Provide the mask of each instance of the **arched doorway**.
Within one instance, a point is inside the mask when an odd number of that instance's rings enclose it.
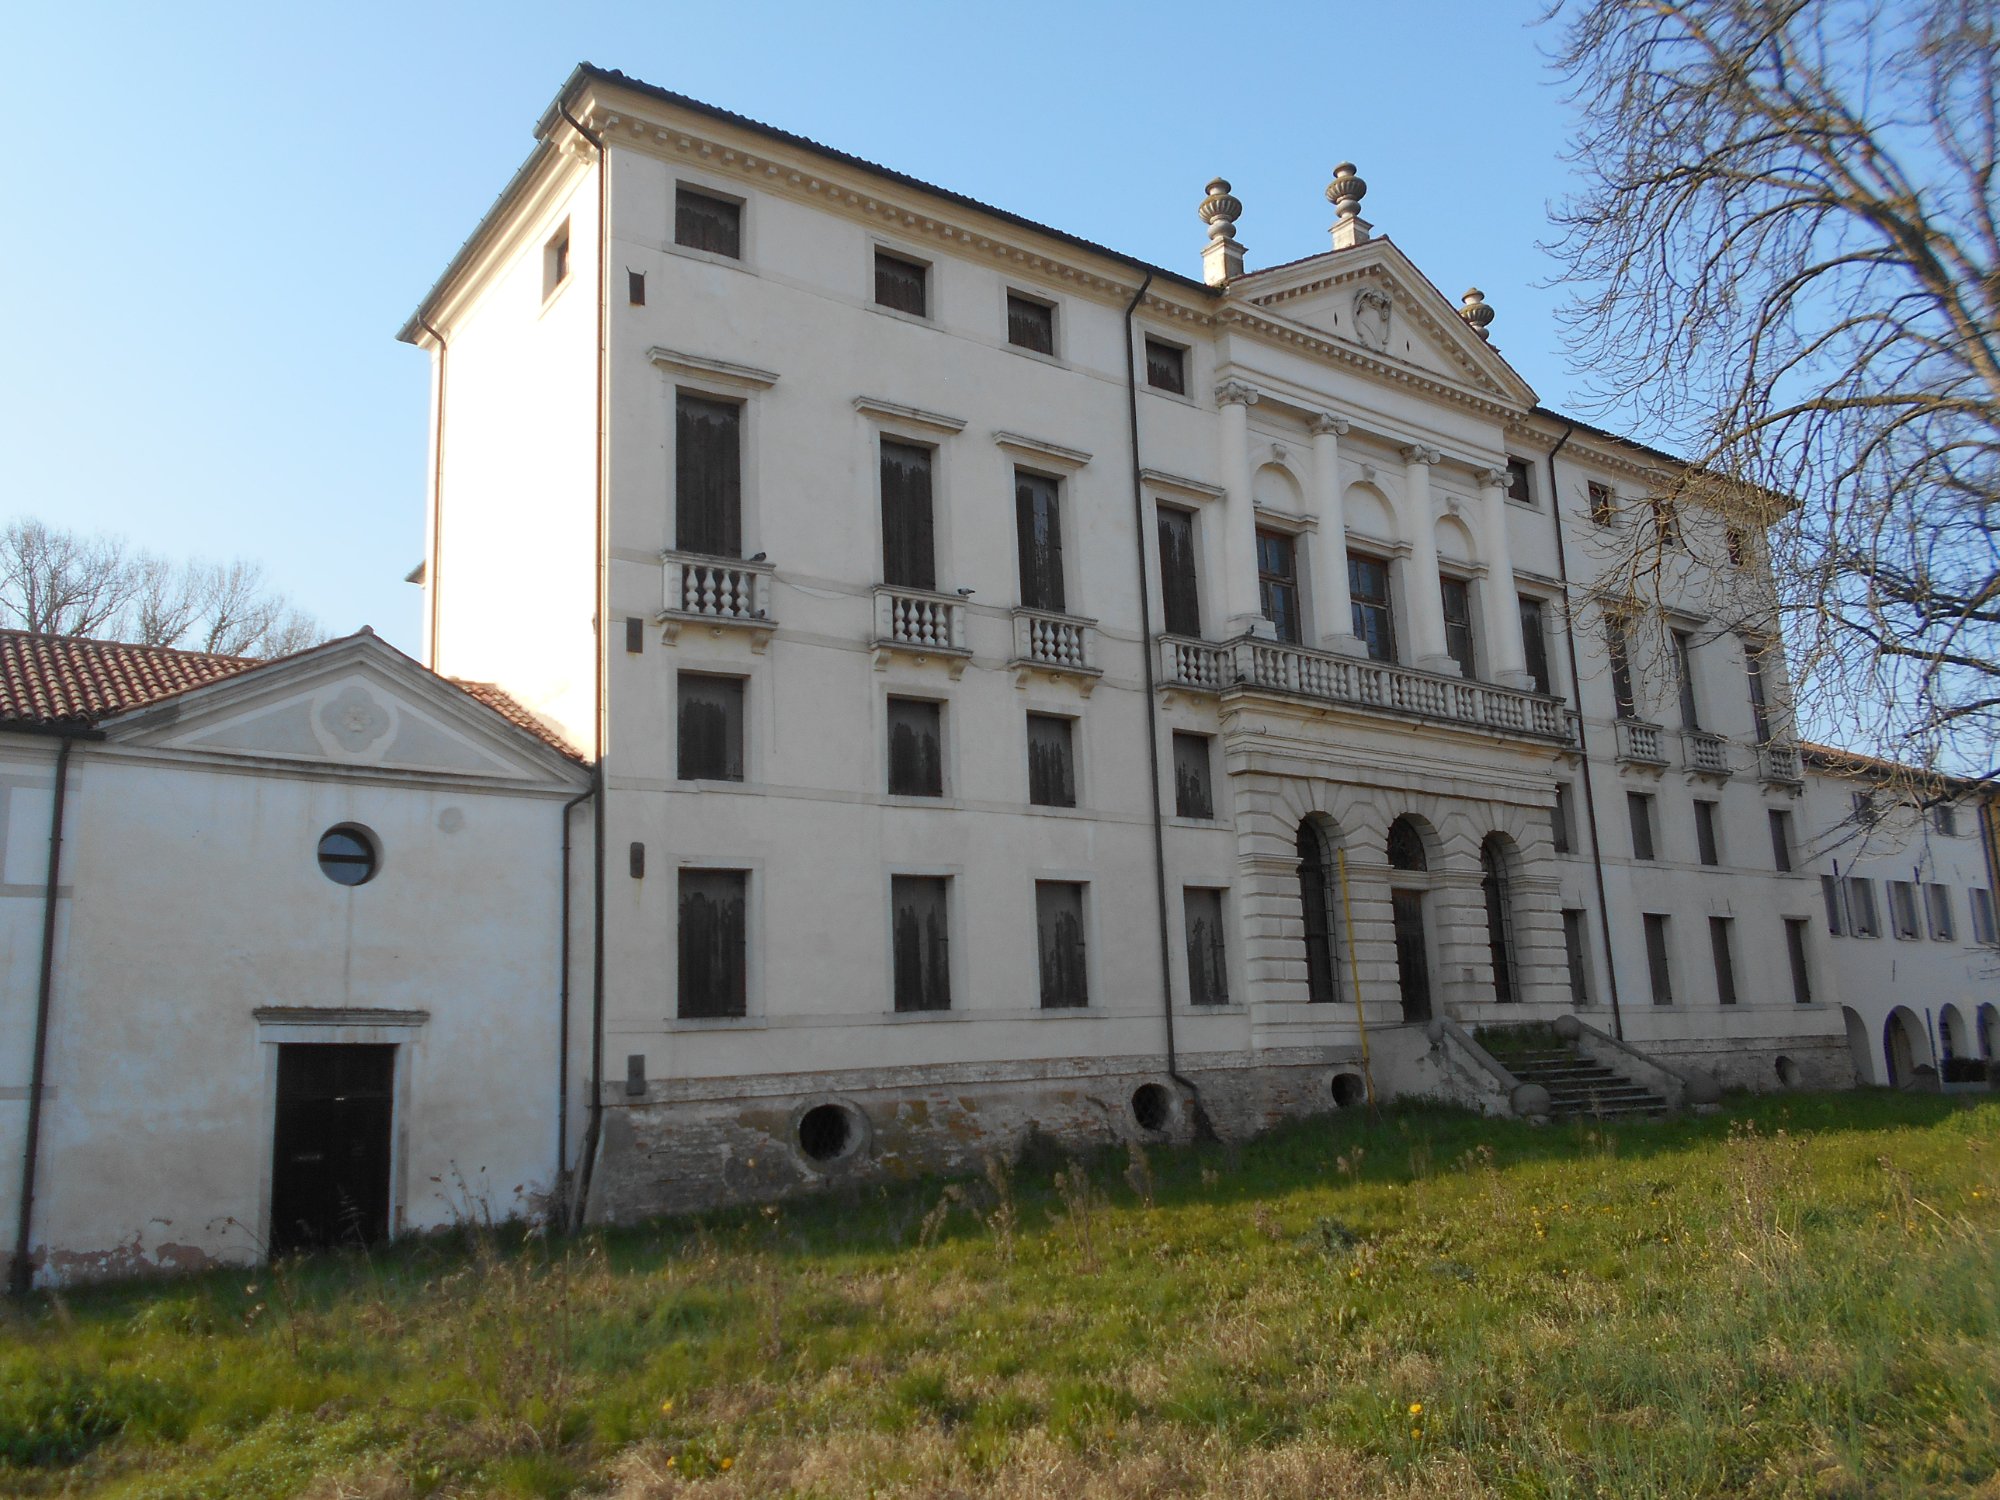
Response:
[[[1993,1003],[1983,1003],[1977,1008],[1975,1024],[1980,1057],[1991,1060],[2000,1055],[1995,1046],[2000,1046],[2000,1011]]]
[[[1874,1060],[1875,1049],[1870,1034],[1870,1029],[1858,1012],[1851,1007],[1843,1006],[1842,1011],[1852,1064],[1857,1082],[1864,1085],[1876,1083],[1877,1069]]]
[[[1521,999],[1515,961],[1513,902],[1509,871],[1512,860],[1512,847],[1504,835],[1492,833],[1483,841],[1481,850],[1482,880],[1495,999],[1499,1003],[1511,1003]]]
[[[1920,1034],[1913,1014],[1905,1007],[1898,1006],[1891,1011],[1883,1026],[1883,1051],[1890,1087],[1907,1088],[1914,1082],[1916,1065],[1927,1049],[1920,1049],[1918,1039]]]
[[[1336,869],[1328,829],[1310,817],[1299,824],[1296,842],[1309,1001],[1326,1004],[1339,1000],[1339,957],[1337,947],[1335,914],[1338,897]]]
[[[1956,1005],[1948,1002],[1941,1007],[1938,1014],[1938,1042],[1941,1062],[1956,1058],[1968,1058],[1977,1056],[1968,1033],[1964,1017]]]
[[[1425,898],[1428,887],[1428,857],[1421,832],[1408,816],[1397,818],[1388,831],[1386,852],[1391,870],[1391,906],[1403,1019],[1412,1022],[1429,1020],[1433,1012],[1432,987],[1425,917]]]

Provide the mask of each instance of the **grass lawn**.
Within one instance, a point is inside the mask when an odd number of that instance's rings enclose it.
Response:
[[[1421,1107],[1312,1120],[1247,1146],[996,1165],[986,1180],[923,1183],[551,1243],[486,1233],[291,1263],[287,1268],[47,1297],[0,1315],[0,1495],[393,1497],[439,1495],[1146,1497],[2000,1495],[2000,1101],[1864,1093],[1731,1101],[1720,1115],[1659,1125],[1530,1127]]]

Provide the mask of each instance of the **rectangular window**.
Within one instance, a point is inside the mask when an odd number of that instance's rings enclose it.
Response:
[[[1775,871],[1783,873],[1791,872],[1794,868],[1791,816],[1789,811],[1778,809],[1768,809],[1767,816]]]
[[[1278,640],[1296,644],[1303,639],[1294,538],[1288,534],[1259,528],[1256,532],[1256,547],[1262,614],[1273,624]]]
[[[1657,1005],[1671,1005],[1674,1000],[1669,955],[1669,918],[1666,914],[1648,913],[1643,917],[1652,1002]]]
[[[1871,827],[1879,816],[1875,791],[1871,790],[1851,792],[1852,819],[1858,827]]]
[[[1846,905],[1851,935],[1858,938],[1880,938],[1881,930],[1872,879],[1865,877],[1848,877],[1846,881]]]
[[[1528,504],[1533,504],[1529,462],[1519,458],[1509,457],[1506,461],[1506,494],[1509,499]]]
[[[1476,675],[1469,584],[1460,578],[1440,577],[1440,584],[1447,654],[1456,662],[1463,677],[1473,679]]]
[[[1733,954],[1733,919],[1725,917],[1710,916],[1709,925],[1718,1002],[1723,1005],[1735,1005],[1738,1001]]]
[[[951,1007],[948,923],[948,878],[927,876],[891,876],[893,978],[893,1006],[897,1012],[945,1011]]]
[[[1073,721],[1066,717],[1030,713],[1027,717],[1029,800],[1033,805],[1069,808],[1076,806],[1073,754]]]
[[[742,781],[744,777],[744,681],[740,678],[682,671],[677,676],[678,712],[678,777],[683,780],[713,780]]]
[[[1796,1004],[1811,1004],[1813,1000],[1808,962],[1807,942],[1808,922],[1801,918],[1786,918],[1785,923],[1787,949],[1794,999]]]
[[[1743,567],[1747,553],[1747,537],[1742,527],[1731,523],[1725,526],[1726,555],[1730,566]]]
[[[1052,357],[1055,352],[1055,309],[1051,304],[1009,291],[1006,301],[1009,344]]]
[[[1637,719],[1635,691],[1623,621],[1611,620],[1606,623],[1606,636],[1615,706],[1616,717],[1627,720]]]
[[[1044,1009],[1079,1008],[1089,1004],[1084,927],[1084,885],[1076,882],[1038,881],[1036,885],[1037,944],[1041,1003]]]
[[[1557,782],[1555,786],[1555,802],[1551,815],[1553,848],[1557,854],[1570,854],[1575,847],[1573,796],[1571,785],[1565,782]]]
[[[1820,880],[1827,924],[1830,936],[1839,937],[1845,935],[1846,929],[1842,883],[1837,877],[1830,875],[1821,875]]]
[[[1616,507],[1614,491],[1610,485],[1591,480],[1587,485],[1588,507],[1591,520],[1600,525],[1608,525],[1615,519]]]
[[[1700,726],[1693,667],[1691,658],[1692,640],[1688,633],[1676,630],[1670,633],[1683,730],[1699,730]]]
[[[1762,660],[1762,646],[1745,642],[1745,664],[1748,693],[1753,719],[1753,730],[1756,743],[1761,746],[1769,743],[1772,737],[1768,711]]]
[[[1994,944],[1996,939],[1994,906],[1991,891],[1986,888],[1970,888],[1969,893],[1972,941],[1976,944],[1990,946]]]
[[[878,248],[874,260],[875,284],[875,301],[880,306],[919,317],[928,317],[927,290],[928,267],[923,264]]]
[[[1947,942],[1955,941],[1955,924],[1950,888],[1943,884],[1932,883],[1925,886],[1926,905],[1929,935],[1932,940]]]
[[[1148,386],[1180,395],[1186,395],[1186,349],[1148,336],[1145,340],[1145,357]]]
[[[1720,864],[1717,819],[1719,804],[1713,801],[1696,799],[1693,803],[1699,863],[1713,867]]]
[[[935,701],[890,697],[887,704],[888,740],[888,790],[891,795],[941,797],[943,793],[941,722],[943,705]]]
[[[1544,602],[1539,599],[1524,595],[1518,597],[1519,614],[1526,669],[1536,692],[1547,695],[1552,693]]]
[[[1192,512],[1162,505],[1157,511],[1164,626],[1168,633],[1199,638],[1201,629],[1194,535],[1195,518]]]
[[[888,585],[929,590],[936,587],[932,481],[933,449],[885,438],[880,443],[880,480],[884,559],[883,581]]]
[[[682,869],[679,873],[677,1014],[682,1019],[740,1017],[746,1014],[747,978],[747,871],[738,870]]]
[[[570,272],[570,224],[566,219],[544,246],[544,279],[543,294],[545,301],[568,280]]]
[[[1654,797],[1649,794],[1627,792],[1628,811],[1634,859],[1644,861],[1656,860],[1653,813]]]
[[[1957,837],[1956,810],[1952,804],[1942,802],[1934,805],[1931,811],[1931,823],[1934,832],[1945,837]]]
[[[1225,1005],[1229,998],[1223,914],[1223,891],[1211,888],[1188,887],[1183,890],[1190,1003],[1196,1005]]]
[[[1576,908],[1565,908],[1562,913],[1565,951],[1572,1004],[1580,1006],[1590,1004],[1588,980],[1589,967],[1587,955],[1587,918],[1584,910]]]
[[[676,399],[675,501],[675,544],[680,551],[719,557],[741,557],[741,404],[680,392]]]
[[[741,258],[741,203],[700,191],[684,185],[676,185],[674,238],[677,245],[735,258]]]
[[[1676,548],[1681,545],[1681,534],[1676,504],[1672,499],[1657,497],[1650,502],[1657,541],[1661,547]]]
[[[1184,818],[1209,819],[1214,817],[1211,772],[1211,741],[1209,736],[1175,730],[1173,737],[1176,815]]]
[[[1390,591],[1390,570],[1386,561],[1368,555],[1349,553],[1348,560],[1353,632],[1364,644],[1371,659],[1388,662],[1396,659]]]
[[[1899,940],[1917,940],[1921,937],[1917,901],[1917,887],[1912,881],[1888,881],[1889,901],[1893,937]]]
[[[1054,478],[1017,469],[1015,475],[1018,550],[1022,604],[1029,608],[1060,612],[1065,609],[1065,599],[1059,482]]]
[[[645,273],[628,269],[628,302],[634,306],[642,306],[646,304],[646,282]]]

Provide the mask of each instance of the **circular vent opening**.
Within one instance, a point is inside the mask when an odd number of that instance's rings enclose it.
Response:
[[[1336,1106],[1344,1109],[1362,1104],[1366,1097],[1366,1088],[1361,1075],[1353,1073],[1339,1073],[1331,1079],[1331,1095]]]
[[[1131,1098],[1132,1113],[1139,1127],[1151,1133],[1165,1130],[1171,1117],[1171,1097],[1165,1087],[1156,1083],[1146,1083],[1136,1089]]]
[[[1788,1056],[1781,1056],[1776,1059],[1775,1070],[1782,1085],[1787,1088],[1797,1088],[1800,1081],[1800,1070],[1795,1061]]]
[[[849,1111],[836,1104],[821,1104],[807,1111],[801,1119],[798,1127],[799,1147],[809,1159],[819,1162],[831,1162],[847,1154],[854,1144],[857,1132]]]

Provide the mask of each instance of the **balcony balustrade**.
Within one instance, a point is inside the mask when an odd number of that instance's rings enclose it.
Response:
[[[1699,775],[1726,779],[1731,773],[1727,742],[1722,736],[1704,731],[1687,731],[1684,736],[1687,769]]]
[[[934,657],[944,661],[953,677],[958,677],[971,653],[967,640],[967,608],[963,597],[897,586],[879,585],[874,590],[874,634],[871,642],[878,670],[885,665],[891,655],[900,654],[926,660]]]
[[[1770,742],[1758,747],[1760,777],[1767,783],[1784,786],[1799,786],[1804,784],[1798,746],[1788,743]]]
[[[1668,764],[1664,732],[1661,725],[1632,719],[1618,719],[1617,724],[1617,758],[1621,762],[1643,768],[1662,769]]]
[[[1505,687],[1252,637],[1216,644],[1164,635],[1159,638],[1161,680],[1166,685],[1211,692],[1247,686],[1331,702],[1397,717],[1413,717],[1563,743],[1568,733],[1560,700]]]
[[[1014,650],[1009,666],[1017,672],[1017,683],[1023,685],[1035,672],[1072,678],[1086,697],[1102,672],[1096,660],[1096,624],[1094,620],[1023,607],[1013,610]]]
[[[657,620],[664,626],[666,639],[672,642],[686,625],[706,625],[717,635],[729,628],[749,633],[753,649],[760,653],[777,624],[770,616],[770,587],[775,567],[767,561],[724,559],[670,551],[661,554],[664,574],[664,607]]]

